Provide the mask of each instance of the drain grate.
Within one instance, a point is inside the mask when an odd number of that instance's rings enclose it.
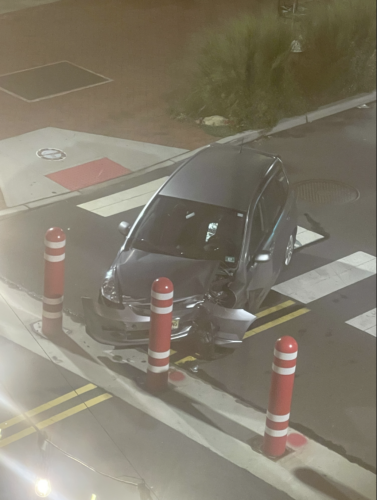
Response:
[[[87,88],[110,82],[111,80],[91,71],[66,61],[59,62],[24,70],[0,76],[0,89],[27,102],[33,102]]]
[[[357,200],[360,196],[359,191],[355,188],[346,184],[337,181],[317,179],[319,180],[309,180],[298,183],[294,185],[297,194],[298,200],[320,204],[330,204],[339,205],[348,203]]]

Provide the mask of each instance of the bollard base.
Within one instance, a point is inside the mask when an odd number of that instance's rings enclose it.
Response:
[[[169,372],[167,371],[160,373],[149,372],[149,368],[147,372],[146,383],[146,387],[149,392],[154,393],[160,393],[165,392],[169,389],[168,380]]]
[[[151,388],[148,386],[147,375],[146,373],[145,376],[141,376],[133,378],[134,381],[137,386],[142,390],[146,392],[151,395],[156,396],[163,394],[169,391],[171,388],[169,385],[161,387]]]
[[[43,333],[42,328],[42,321],[38,321],[36,322],[31,324],[30,326],[33,332],[46,339],[49,339],[50,337]],[[62,330],[63,331],[58,333],[63,333],[69,335],[72,333],[72,330],[67,329],[63,327]]]
[[[263,448],[264,437],[259,435],[250,440],[248,444],[250,445],[253,450],[254,451],[274,462],[278,462],[278,461],[295,452],[296,451],[292,449],[287,446],[285,451],[281,456],[277,457],[269,456],[264,453]]]

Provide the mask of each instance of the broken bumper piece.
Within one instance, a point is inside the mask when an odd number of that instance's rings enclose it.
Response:
[[[96,302],[89,298],[82,298],[83,307],[86,321],[86,330],[89,336],[100,343],[117,347],[144,345],[148,344],[149,340],[150,317],[145,315],[138,315],[128,305],[123,309],[112,309]],[[257,318],[243,309],[229,309],[205,300],[201,309],[201,314],[205,313],[206,319],[210,321],[214,327],[215,333],[213,341],[217,345],[224,347],[235,347],[242,343],[243,338],[250,325]],[[183,339],[193,332],[199,315],[199,309],[194,308],[178,314],[178,328],[172,328],[171,341]],[[176,321],[173,316],[173,323]]]
[[[238,344],[242,343],[245,333],[249,328],[251,324],[255,321],[256,317],[243,309],[231,309],[220,306],[209,301],[206,301],[204,306],[208,312],[209,318],[217,330],[215,338],[215,344],[224,347],[234,347]]]
[[[136,314],[128,307],[123,310],[111,309],[96,303],[91,298],[82,298],[82,301],[86,323],[86,333],[95,340],[100,343],[117,347],[143,345],[147,345],[149,341],[149,336],[150,318],[147,316],[140,316]],[[171,340],[177,340],[182,339],[188,336],[192,327],[192,322],[180,322],[178,328],[172,331]]]

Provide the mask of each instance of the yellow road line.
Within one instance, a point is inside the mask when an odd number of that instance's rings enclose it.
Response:
[[[46,420],[40,422],[35,426],[39,429],[43,429],[55,423],[63,420],[78,413],[96,405],[113,397],[111,395],[107,393],[92,399],[86,402],[76,406],[68,410],[54,416]],[[34,427],[30,427],[1,440],[0,441],[0,449],[27,436],[36,432],[36,430]]]
[[[266,330],[283,323],[300,316],[310,311],[310,310],[306,308],[302,308],[290,314],[281,317],[275,320],[260,326],[260,327],[255,328],[245,333],[243,339],[249,338],[249,337]]]
[[[175,355],[177,351],[176,351],[172,349],[170,351],[170,356],[174,355],[174,353]]]
[[[92,384],[89,384],[78,389],[53,400],[38,407],[28,411],[24,415],[20,415],[0,424],[0,431],[6,429],[19,423],[23,421],[28,417],[32,417],[48,410],[59,405],[80,395],[90,391],[98,387]]]
[[[0,440],[0,448],[2,448],[12,443],[30,435],[36,432],[34,428],[32,427],[28,427],[28,428],[9,437],[4,439]]]
[[[188,356],[174,363],[177,365],[180,365],[190,361],[196,361],[196,358],[192,356]]]
[[[268,309],[262,311],[256,314],[256,318],[260,318],[273,313],[282,309],[286,308],[295,304],[295,302],[291,300],[288,300],[288,301],[281,303],[275,306]]]
[[[99,396],[65,411],[52,417],[37,424],[37,428],[41,429],[45,428],[55,423],[65,419],[87,409],[113,397],[109,394],[106,393],[100,396]]]

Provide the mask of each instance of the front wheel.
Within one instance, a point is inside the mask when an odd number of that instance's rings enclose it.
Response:
[[[209,361],[215,358],[215,354],[214,331],[213,325],[208,321],[204,321],[199,324],[195,325],[193,334],[194,340],[195,349],[198,353],[201,358]]]
[[[292,259],[296,238],[296,236],[295,232],[290,235],[285,252],[284,263],[284,264],[287,268],[290,264]]]

